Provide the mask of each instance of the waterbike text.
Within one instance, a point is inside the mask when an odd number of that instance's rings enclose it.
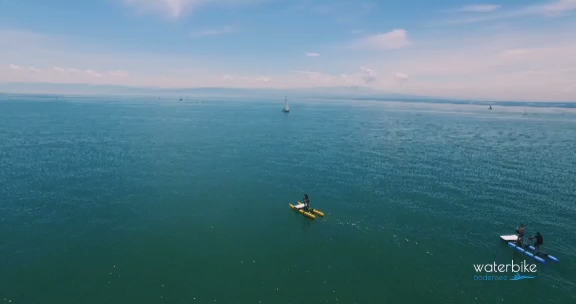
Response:
[[[518,264],[513,261],[508,264],[499,264],[495,262],[492,264],[475,264],[473,265],[476,272],[497,273],[507,273],[512,272],[517,273],[519,272],[524,273],[528,272],[533,273],[537,272],[537,264],[532,264],[528,265],[525,260]]]

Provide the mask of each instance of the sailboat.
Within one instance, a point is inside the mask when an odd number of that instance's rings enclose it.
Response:
[[[490,110],[492,110],[492,106],[490,104],[489,109]]]
[[[282,112],[287,113],[291,112],[290,111],[290,110],[287,100],[287,96],[286,94],[284,105],[284,109],[283,107]]]

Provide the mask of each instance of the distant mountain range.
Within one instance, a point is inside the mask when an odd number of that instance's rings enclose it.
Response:
[[[33,94],[69,96],[74,95],[102,95],[159,97],[163,96],[177,98],[182,97],[203,98],[216,97],[231,98],[235,97],[277,100],[283,100],[284,95],[288,93],[288,99],[307,98],[342,100],[400,101],[407,102],[421,102],[451,104],[464,104],[514,106],[547,107],[576,108],[576,102],[535,102],[472,100],[454,99],[394,93],[384,93],[368,88],[355,86],[339,87],[323,87],[288,89],[235,88],[214,87],[208,88],[160,88],[105,85],[70,84],[34,83],[0,83],[0,94]]]
[[[65,95],[69,94],[88,95],[98,94],[107,95],[142,95],[165,96],[220,96],[224,97],[231,96],[256,96],[269,97],[282,96],[287,93],[294,96],[303,97],[345,98],[347,99],[359,97],[384,96],[371,89],[356,86],[344,87],[325,87],[290,89],[271,89],[249,88],[229,88],[221,87],[199,88],[160,88],[105,85],[67,84],[35,83],[0,83],[0,92],[7,93],[57,94]],[[396,94],[383,94],[389,98],[394,98],[398,97],[407,98],[424,98],[419,96]]]

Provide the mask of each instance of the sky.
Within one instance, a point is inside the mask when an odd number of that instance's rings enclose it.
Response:
[[[0,83],[61,83],[169,88],[220,87],[239,88],[275,88],[279,89],[358,86],[384,93],[398,93],[449,98],[556,101],[576,101],[576,0],[498,0],[494,1],[418,0],[375,1],[363,0],[85,0],[1,0],[0,5]]]

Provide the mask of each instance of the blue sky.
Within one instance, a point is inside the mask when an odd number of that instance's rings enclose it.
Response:
[[[556,100],[576,101],[576,0],[499,1],[409,0],[400,1],[296,0],[124,0],[2,0],[0,7],[0,82],[30,82],[106,84],[153,87],[230,87],[275,88],[361,86],[384,92],[404,93],[445,97]]]

